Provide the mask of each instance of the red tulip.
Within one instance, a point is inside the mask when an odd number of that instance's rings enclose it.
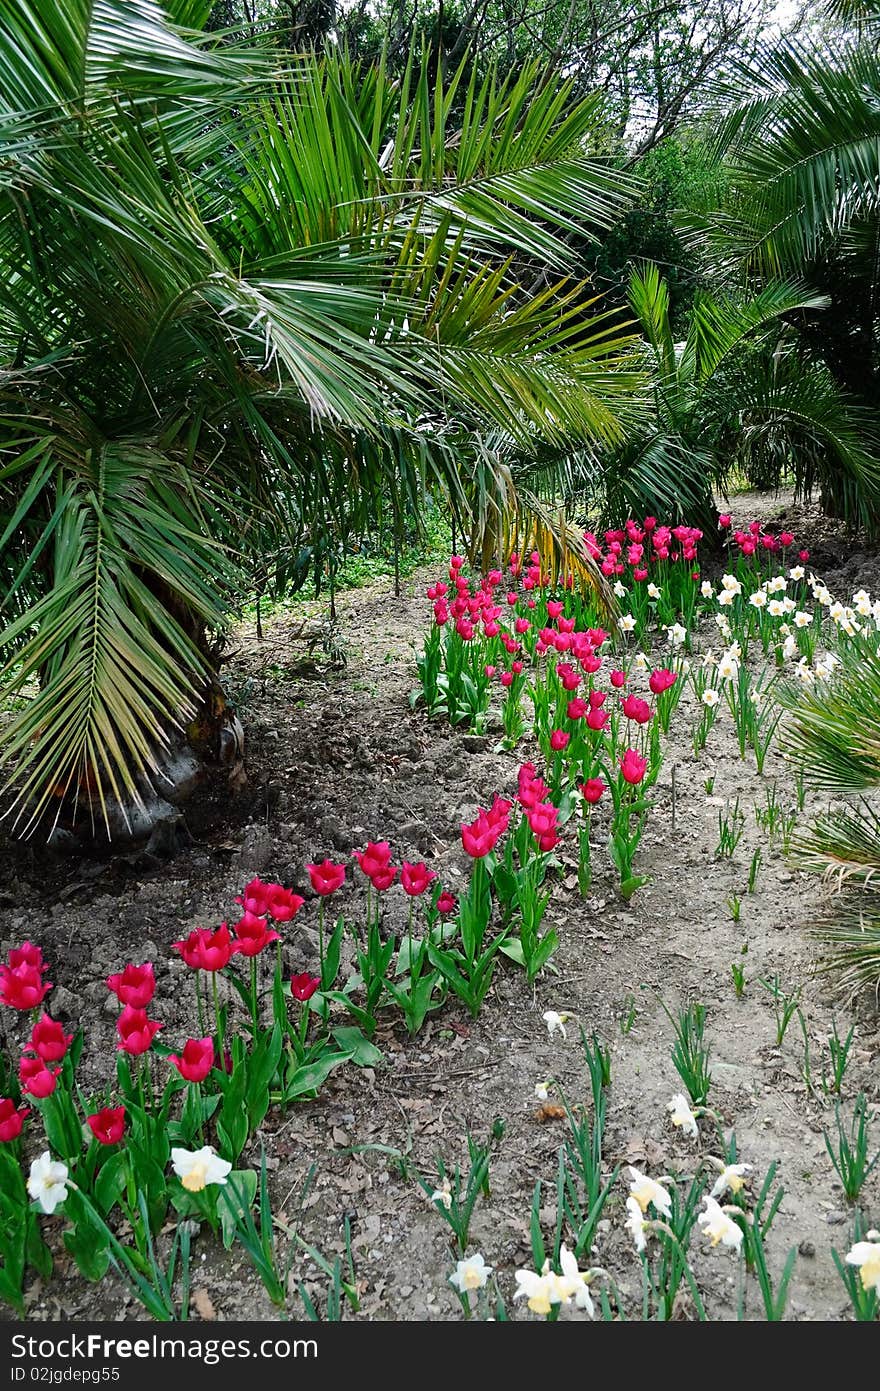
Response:
[[[718,524],[720,528],[727,529],[731,526],[732,518],[730,514],[721,514],[718,519]]]
[[[214,972],[224,969],[238,949],[231,936],[228,926],[224,923],[213,933],[207,929],[198,929],[190,933],[187,938],[173,944],[173,948],[179,952],[188,967],[209,972]]]
[[[65,1034],[62,1024],[43,1013],[33,1028],[28,1048],[45,1063],[59,1062],[63,1059],[74,1036]]]
[[[548,600],[546,605],[548,617],[555,621],[564,613],[564,603],[553,600]]]
[[[396,866],[389,865],[381,869],[377,869],[372,876],[371,881],[373,888],[378,892],[385,892],[390,888],[394,881],[398,871]]]
[[[354,857],[364,874],[371,879],[375,873],[380,872],[388,868],[391,856],[390,846],[388,842],[368,842],[364,851],[354,851]]]
[[[647,702],[639,697],[631,694],[621,702],[621,707],[625,716],[629,719],[640,725],[648,723],[652,717],[652,712]]]
[[[268,886],[267,910],[270,917],[277,922],[286,922],[291,920],[299,911],[303,907],[305,900],[302,896],[278,884],[273,883]]]
[[[608,724],[610,718],[607,711],[599,707],[593,707],[589,709],[586,718],[587,726],[594,731],[599,732],[605,729]]]
[[[437,912],[442,916],[448,916],[457,910],[458,905],[457,898],[453,894],[448,891],[443,891],[438,897],[436,905]]]
[[[16,1108],[15,1102],[8,1098],[0,1098],[0,1142],[7,1143],[17,1139],[21,1133],[24,1121],[30,1111],[27,1107]]]
[[[424,862],[412,864],[404,861],[401,870],[401,884],[407,896],[414,897],[422,895],[436,878],[436,873],[428,868]]]
[[[592,805],[598,803],[604,793],[606,785],[601,778],[591,778],[586,780],[581,786],[581,792],[584,799],[587,803]]]
[[[810,557],[810,553],[808,549],[803,549],[798,552],[799,561],[803,562],[807,562]]]
[[[622,688],[626,683],[627,678],[625,672],[618,670],[610,672],[610,683],[617,689]]]
[[[647,767],[647,759],[639,755],[636,751],[630,749],[625,752],[620,764],[621,772],[625,781],[632,785],[637,785],[643,780]]]
[[[129,1005],[135,1008],[145,1008],[151,1001],[155,993],[154,967],[151,962],[141,965],[127,964],[122,972],[108,977],[106,982],[109,990],[116,995],[122,1005]]]
[[[162,1024],[148,1019],[145,1010],[126,1006],[121,1013],[117,1022],[117,1030],[120,1040],[117,1046],[119,1051],[123,1051],[133,1056],[138,1056],[147,1052],[151,1046],[155,1034],[162,1028]]]
[[[656,669],[651,674],[649,678],[649,688],[656,696],[673,686],[677,679],[677,673],[668,669]]]
[[[109,1146],[118,1143],[122,1140],[125,1129],[126,1115],[124,1105],[116,1108],[106,1107],[95,1113],[86,1117],[86,1122],[95,1138],[100,1144]]]
[[[45,961],[40,947],[26,940],[17,948],[10,949],[7,960],[9,967],[13,970],[22,965],[28,966],[40,972],[48,971],[48,965]]]
[[[280,939],[279,933],[269,929],[264,918],[246,912],[244,916],[234,927],[235,935],[233,952],[249,958],[257,956],[272,942]]]
[[[51,982],[44,982],[40,969],[24,961],[15,966],[0,965],[0,1003],[21,1011],[30,1010],[40,1005],[52,986]]]
[[[540,840],[550,837],[555,837],[557,831],[558,811],[557,807],[550,803],[541,803],[525,812],[532,833]]]
[[[19,1081],[22,1091],[43,1100],[55,1091],[57,1078],[61,1071],[60,1067],[52,1069],[48,1068],[40,1057],[34,1057],[22,1056],[19,1063]]]
[[[193,1083],[200,1083],[206,1078],[214,1066],[215,1052],[213,1040],[210,1036],[199,1039],[191,1039],[186,1042],[181,1055],[170,1054],[167,1060],[177,1068],[184,1080]]]
[[[490,820],[486,812],[481,810],[472,824],[461,823],[461,836],[463,848],[473,858],[482,858],[492,850],[506,827]]]
[[[336,865],[326,858],[319,864],[311,864],[307,866],[313,890],[321,896],[327,896],[341,888],[345,880],[346,872],[345,865]]]
[[[550,739],[550,747],[555,752],[559,752],[565,749],[570,740],[570,735],[563,730],[558,729],[551,732]]]
[[[320,978],[311,976],[307,973],[301,973],[291,978],[290,987],[292,996],[299,1001],[305,1002],[320,988]]]
[[[577,720],[583,718],[589,708],[587,702],[579,697],[577,697],[568,702],[567,709],[567,717],[572,720]]]

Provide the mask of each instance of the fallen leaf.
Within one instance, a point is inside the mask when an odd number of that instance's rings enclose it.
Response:
[[[191,1305],[198,1315],[204,1321],[216,1321],[216,1313],[211,1299],[206,1289],[199,1287],[193,1291],[191,1298]]]
[[[564,1107],[552,1104],[544,1104],[534,1112],[534,1118],[537,1122],[542,1124],[557,1120],[562,1120],[566,1118],[566,1112]]]

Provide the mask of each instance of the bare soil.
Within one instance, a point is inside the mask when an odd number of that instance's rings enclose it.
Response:
[[[453,1266],[448,1229],[415,1184],[378,1145],[399,1151],[432,1176],[437,1155],[467,1165],[466,1130],[484,1138],[495,1116],[507,1123],[491,1167],[491,1199],[478,1202],[471,1242],[497,1270],[509,1304],[515,1268],[531,1264],[528,1229],[534,1182],[546,1183],[543,1217],[551,1230],[561,1122],[542,1120],[534,1084],[556,1076],[573,1104],[589,1095],[577,1025],[609,1042],[613,1054],[606,1156],[660,1174],[691,1174],[700,1153],[716,1153],[707,1123],[699,1146],[672,1129],[665,1106],[681,1087],[670,1058],[673,1031],[659,1003],[705,1002],[712,1050],[712,1104],[736,1136],[741,1158],[762,1174],[775,1159],[786,1193],[770,1237],[771,1266],[778,1271],[791,1245],[798,1247],[788,1317],[810,1319],[845,1318],[849,1303],[830,1256],[850,1244],[851,1215],[822,1142],[833,1111],[803,1080],[803,1039],[796,1019],[777,1049],[772,1001],[759,976],[800,987],[815,1072],[835,1015],[843,1034],[854,1017],[858,1028],[843,1098],[863,1089],[877,1108],[880,1023],[873,1001],[861,1001],[854,1016],[810,970],[816,955],[807,930],[823,909],[819,883],[790,866],[753,817],[775,779],[783,803],[794,806],[791,770],[773,753],[761,777],[738,753],[729,720],[721,715],[699,760],[691,748],[692,696],[686,693],[674,721],[639,867],[653,877],[629,904],[617,897],[599,823],[594,838],[595,884],[583,901],[564,866],[549,912],[562,946],[533,991],[513,966],[501,970],[477,1022],[450,1001],[413,1041],[398,1027],[379,1034],[384,1060],[375,1070],[339,1069],[314,1100],[268,1117],[264,1131],[275,1209],[331,1260],[343,1250],[344,1218],[350,1216],[363,1318],[438,1319],[461,1317],[447,1278]],[[256,873],[302,888],[307,860],[346,855],[370,838],[391,840],[397,856],[428,859],[454,891],[467,869],[457,828],[497,791],[510,794],[529,745],[514,753],[496,752],[497,737],[455,732],[408,707],[415,678],[413,655],[430,616],[423,572],[406,581],[399,599],[384,585],[344,594],[339,611],[347,664],[335,668],[304,653],[298,617],[277,619],[262,642],[244,625],[228,672],[248,730],[248,789],[191,814],[192,845],[167,864],[144,865],[137,856],[54,862],[40,848],[5,847],[0,919],[2,950],[25,936],[40,942],[53,965],[53,1010],[86,1028],[86,1078],[108,1079],[113,1068],[115,1001],[109,1003],[103,978],[128,960],[155,960],[159,985],[153,1013],[165,1022],[163,1041],[181,1043],[194,1029],[182,963],[170,958],[170,944],[190,930],[228,918],[242,885]],[[762,510],[792,520],[833,592],[878,588],[880,558],[817,516],[778,499],[745,498],[734,505],[738,522]],[[276,1315],[248,1264],[203,1236],[196,1241],[194,1278],[202,1317],[271,1319]],[[94,1288],[81,1280],[58,1240],[56,1276],[30,1289],[29,1318],[143,1317],[113,1277]],[[592,1260],[612,1272],[632,1313],[640,1308],[641,1269],[623,1226],[626,1185],[621,1177]],[[707,1253],[695,1233],[693,1265],[711,1317],[736,1317],[736,1261],[721,1248]],[[285,930],[285,963],[294,972],[317,965],[313,914]],[[732,860],[716,858],[719,811],[739,796],[746,829]],[[321,1301],[326,1280],[307,1256],[296,1256],[292,1273]],[[549,1039],[541,1015],[548,1008],[573,1016],[566,1041]],[[861,1197],[868,1224],[880,1225],[880,1169]],[[748,863],[758,845],[764,855],[754,894],[747,894]],[[746,968],[745,997],[735,997],[730,963]],[[360,891],[347,887],[339,911],[357,914]],[[749,1288],[746,1315],[761,1317],[757,1290]],[[742,897],[742,919],[735,924],[727,900]],[[302,1183],[314,1168],[314,1179],[302,1206]],[[1,1024],[20,1045],[7,1010]],[[808,794],[806,814],[822,804]],[[45,1218],[48,1233],[64,1223]]]

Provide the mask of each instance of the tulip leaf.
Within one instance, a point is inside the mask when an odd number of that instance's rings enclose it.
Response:
[[[120,1149],[108,1157],[98,1173],[93,1190],[93,1197],[98,1208],[103,1215],[109,1213],[125,1188],[127,1161],[126,1153]]]
[[[382,1055],[379,1049],[368,1040],[360,1029],[354,1026],[339,1026],[332,1030],[333,1036],[338,1045],[347,1055],[350,1061],[361,1067],[376,1066],[382,1061]]]

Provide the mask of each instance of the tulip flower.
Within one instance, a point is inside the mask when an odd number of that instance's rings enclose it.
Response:
[[[156,1033],[163,1027],[161,1023],[148,1019],[145,1010],[126,1006],[120,1015],[116,1025],[120,1041],[116,1048],[133,1056],[138,1056],[147,1052],[150,1048]]]
[[[411,864],[404,861],[401,870],[401,884],[406,894],[411,897],[421,896],[436,878],[435,872],[431,870],[422,862]]]
[[[388,842],[368,842],[364,851],[354,851],[354,857],[364,874],[370,879],[376,874],[388,868],[391,856],[391,850]]]
[[[273,883],[268,886],[268,895],[266,907],[269,916],[278,923],[290,921],[299,911],[303,907],[305,900],[302,896],[278,884]]]
[[[620,670],[615,670],[610,672],[609,678],[612,686],[618,689],[622,688],[626,683],[627,678],[625,672]]]
[[[628,749],[621,760],[620,765],[622,776],[627,783],[634,785],[641,783],[647,769],[647,759],[641,756],[634,750]]]
[[[444,890],[439,896],[436,903],[437,912],[442,916],[449,916],[457,910],[458,904],[457,897],[450,892]]]
[[[566,731],[559,729],[551,731],[550,740],[550,748],[555,752],[560,752],[565,749],[570,740],[570,736]]]
[[[234,926],[235,936],[232,952],[250,958],[257,957],[271,942],[280,940],[280,933],[269,929],[264,918],[254,916],[250,913],[245,913],[244,917]]]
[[[50,1152],[46,1151],[32,1161],[27,1186],[29,1195],[45,1214],[53,1214],[56,1208],[65,1201],[67,1196],[68,1168],[63,1162],[53,1160]]]
[[[48,965],[45,961],[40,947],[26,940],[19,947],[10,949],[7,959],[8,967],[13,970],[20,966],[25,965],[43,974],[48,969]]]
[[[171,1149],[171,1158],[174,1171],[179,1178],[185,1190],[192,1193],[202,1192],[209,1185],[225,1185],[232,1168],[232,1164],[218,1156],[212,1146],[205,1146],[193,1152],[177,1147]]]
[[[571,720],[575,721],[583,718],[586,714],[589,708],[588,702],[578,696],[567,703],[567,717]]]
[[[206,1078],[214,1066],[215,1052],[213,1039],[209,1036],[199,1039],[191,1039],[186,1042],[181,1055],[169,1054],[168,1061],[174,1065],[185,1080],[192,1083],[200,1083]]]
[[[673,686],[677,679],[677,673],[668,669],[657,669],[651,673],[649,680],[649,687],[653,694],[658,695]]]
[[[150,963],[135,965],[130,963],[125,966],[122,972],[108,977],[106,983],[109,990],[116,995],[122,1006],[129,1005],[135,1008],[146,1008],[153,998],[155,990],[154,966]]]
[[[16,1140],[21,1133],[24,1121],[30,1112],[30,1108],[22,1106],[17,1108],[14,1100],[7,1098],[0,1098],[0,1142],[7,1143]]]
[[[606,788],[605,782],[600,778],[591,778],[586,780],[581,786],[581,793],[585,801],[589,804],[593,805],[598,803]]]
[[[625,716],[639,725],[643,725],[649,722],[652,717],[652,712],[647,702],[634,694],[629,694],[621,703],[621,707]]]
[[[378,892],[383,892],[388,890],[394,882],[398,872],[397,867],[389,865],[383,869],[377,870],[373,875],[371,881],[373,888]]]
[[[328,896],[337,891],[345,883],[346,871],[345,865],[334,864],[326,858],[319,864],[311,864],[307,866],[313,890],[321,897]]]
[[[307,973],[301,973],[292,977],[290,983],[291,995],[300,1002],[305,1002],[320,988],[320,979]]]
[[[198,929],[190,933],[186,939],[173,943],[173,949],[179,952],[188,967],[214,973],[224,969],[238,949],[225,922],[214,933],[207,929]]]
[[[22,1091],[39,1099],[44,1099],[54,1093],[61,1068],[49,1069],[40,1057],[34,1057],[22,1056],[19,1063],[19,1082]]]
[[[122,1140],[125,1129],[126,1114],[123,1105],[116,1108],[106,1107],[95,1113],[86,1117],[86,1122],[95,1138],[101,1144],[107,1146],[117,1144]]]
[[[48,992],[52,988],[52,984],[43,980],[42,969],[30,964],[25,960],[14,966],[0,964],[0,1003],[21,1011],[28,1011],[40,1005]]]
[[[74,1035],[65,1035],[62,1024],[43,1013],[33,1028],[28,1048],[45,1063],[59,1062],[63,1059]]]

